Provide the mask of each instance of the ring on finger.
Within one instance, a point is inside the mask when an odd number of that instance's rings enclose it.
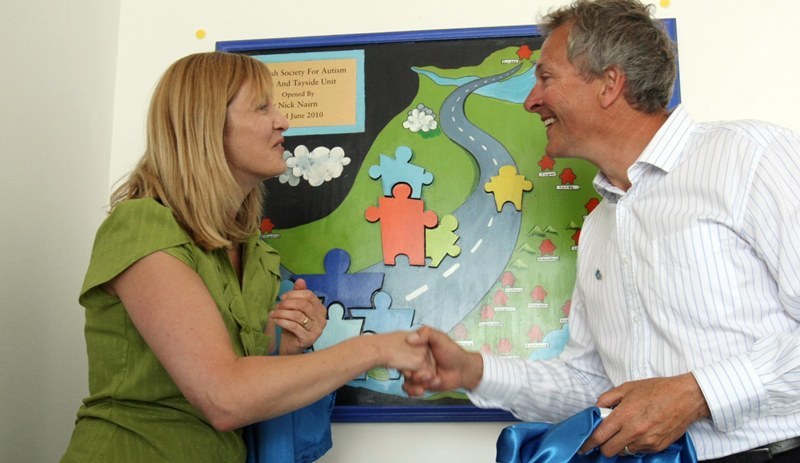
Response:
[[[311,328],[313,324],[313,319],[310,319],[307,315],[301,324],[305,330],[310,331]]]
[[[627,456],[631,456],[635,454],[635,453],[630,451],[627,445],[624,446],[622,455]]]

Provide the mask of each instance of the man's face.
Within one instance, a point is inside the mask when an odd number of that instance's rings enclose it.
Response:
[[[600,89],[600,79],[586,80],[567,58],[567,39],[572,25],[566,24],[555,29],[543,44],[540,58],[535,69],[536,83],[524,103],[526,110],[539,114],[546,128],[548,140],[546,154],[552,157],[579,157],[584,158],[587,154],[593,134],[592,123],[598,103],[598,96]]]

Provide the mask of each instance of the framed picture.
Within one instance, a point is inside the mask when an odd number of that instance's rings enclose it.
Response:
[[[581,227],[585,217],[600,200],[591,184],[597,169],[581,160],[548,158],[544,153],[546,134],[538,115],[526,112],[522,104],[535,82],[534,70],[543,40],[536,25],[217,42],[217,50],[248,54],[268,64],[273,80],[273,102],[287,117],[290,127],[285,134],[287,172],[265,183],[267,193],[261,237],[281,253],[284,280],[304,278],[328,309],[328,325],[313,347],[319,350],[352,337],[429,325],[446,332],[464,348],[507,357],[546,359],[557,356],[568,339],[568,318]],[[512,421],[510,413],[473,407],[462,390],[410,400],[402,391],[402,378],[398,371],[377,368],[338,389],[333,421]],[[664,20],[673,38],[676,34],[674,20]],[[677,83],[672,105],[680,100]]]

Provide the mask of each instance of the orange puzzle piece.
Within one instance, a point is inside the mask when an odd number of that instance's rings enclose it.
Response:
[[[381,221],[381,235],[384,260],[385,265],[395,265],[397,256],[404,253],[408,258],[410,265],[425,266],[425,229],[435,227],[439,219],[434,211],[424,211],[424,200],[410,198],[412,190],[408,184],[398,183],[392,189],[393,197],[379,197],[379,207],[371,206],[367,208],[365,215],[367,220],[371,222]]]

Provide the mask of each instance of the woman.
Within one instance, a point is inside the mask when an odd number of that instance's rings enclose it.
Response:
[[[426,366],[427,348],[408,345],[405,332],[353,338],[325,350],[297,356],[313,344],[326,324],[326,309],[301,279],[275,304],[280,282],[278,253],[259,239],[259,215],[262,209],[262,181],[285,172],[283,135],[289,123],[271,103],[271,79],[265,64],[243,55],[214,52],[191,55],[175,62],[162,77],[154,93],[149,111],[146,152],[128,180],[111,196],[111,212],[98,231],[80,300],[86,311],[85,331],[89,361],[90,395],[81,406],[70,445],[62,461],[141,461],[242,462],[246,456],[240,427],[283,414],[312,403],[367,370],[380,366],[409,370]]]

